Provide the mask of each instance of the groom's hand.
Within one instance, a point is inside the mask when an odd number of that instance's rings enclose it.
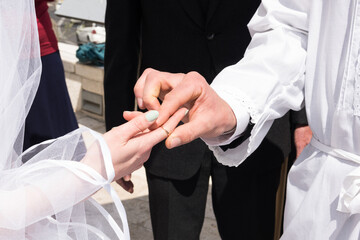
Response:
[[[236,126],[236,119],[232,110],[228,104],[218,96],[201,75],[196,72],[191,72],[187,74],[173,74],[159,71],[152,69],[146,69],[139,79],[134,89],[135,94],[138,104],[141,109],[158,110],[160,114],[154,125],[160,126],[166,122],[179,108],[186,107],[189,111],[186,119],[183,120],[185,124],[178,126],[166,140],[166,147],[172,148],[189,142],[199,137],[207,138],[211,138],[219,136],[232,129]],[[160,106],[159,98],[163,101]]]

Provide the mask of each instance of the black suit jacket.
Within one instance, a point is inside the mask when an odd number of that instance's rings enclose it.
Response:
[[[105,78],[104,82],[105,96],[105,113],[107,130],[124,122],[121,112],[134,109],[134,99],[133,88],[136,82],[138,72],[150,67],[161,71],[186,73],[190,71],[197,71],[206,78],[209,83],[225,67],[236,63],[241,59],[250,40],[247,24],[256,10],[260,2],[259,0],[209,0],[208,11],[204,12],[197,0],[107,0],[106,25]],[[185,179],[191,177],[199,168],[203,156],[208,147],[199,139],[187,145],[171,150],[166,149],[162,142],[153,149],[150,159],[146,164],[147,170],[156,175],[176,179]],[[280,123],[275,123],[265,144],[272,145],[281,153],[282,158],[290,152],[290,132],[289,117],[285,116]],[[274,151],[263,154],[267,157]]]

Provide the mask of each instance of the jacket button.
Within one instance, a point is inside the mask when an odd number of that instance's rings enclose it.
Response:
[[[215,34],[213,33],[209,33],[207,36],[208,41],[209,40],[213,40],[215,36]]]

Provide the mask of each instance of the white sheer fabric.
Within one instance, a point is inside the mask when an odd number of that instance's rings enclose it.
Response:
[[[114,177],[114,171],[109,151],[104,141],[100,135],[88,129],[80,129],[55,140],[51,140],[35,146],[22,153],[23,132],[24,122],[36,92],[39,83],[41,72],[41,66],[39,44],[36,19],[33,0],[1,0],[0,5],[0,126],[1,133],[0,154],[0,239],[37,239],[77,239],[81,240],[94,239],[129,239],[129,234],[125,211],[110,184]],[[89,197],[102,187],[105,188],[113,198],[117,209],[122,220],[122,227],[118,226],[113,219],[102,207]],[[83,138],[86,133],[92,135],[94,140],[87,152]],[[26,164],[22,164],[23,159],[29,160]]]

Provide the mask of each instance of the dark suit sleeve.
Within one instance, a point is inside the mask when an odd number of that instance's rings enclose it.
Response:
[[[140,0],[108,0],[107,4],[105,20],[106,36],[105,63],[104,89],[105,103],[105,117],[106,129],[109,130],[113,127],[125,122],[122,116],[123,111],[128,110],[134,110],[134,97],[133,88],[137,79],[137,72],[139,60],[141,17],[140,4]]]
[[[306,126],[308,125],[307,118],[306,114],[305,107],[299,111],[291,111],[291,119],[290,117],[292,127],[295,128],[298,126]]]

